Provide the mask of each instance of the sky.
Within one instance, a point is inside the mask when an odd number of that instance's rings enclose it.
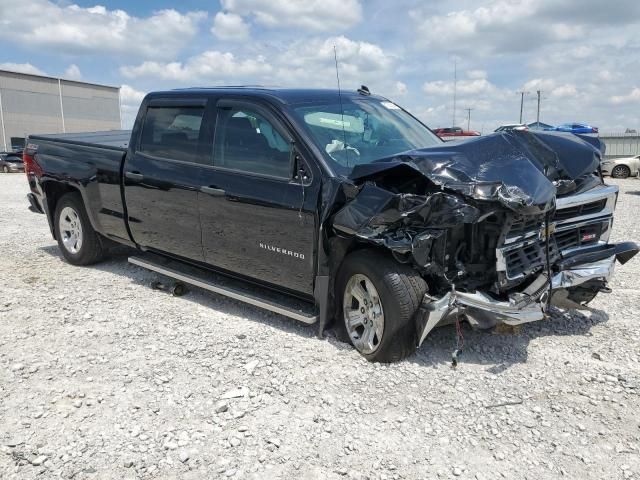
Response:
[[[586,122],[608,132],[640,127],[640,0],[459,0],[452,2],[421,0],[192,0],[172,1],[79,0],[75,2],[50,0],[0,0],[0,68],[120,86],[124,127],[130,127],[145,92],[191,86],[237,85],[241,84],[336,88],[334,45],[337,51],[341,87],[354,90],[362,84],[408,109],[433,128],[455,124],[467,128],[467,108],[471,109],[470,128],[487,133],[501,124],[519,122],[521,91],[529,92],[524,97],[524,122],[536,121],[537,90],[542,91],[540,120],[547,123]],[[457,71],[457,109],[453,111],[454,64]]]

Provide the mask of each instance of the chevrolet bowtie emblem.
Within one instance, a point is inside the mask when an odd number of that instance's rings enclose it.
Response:
[[[538,236],[540,240],[544,240],[550,237],[554,232],[556,227],[556,223],[549,223],[548,226],[544,224],[542,226],[539,232]]]

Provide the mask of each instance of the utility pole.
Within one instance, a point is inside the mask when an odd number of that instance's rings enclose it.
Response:
[[[521,95],[520,115],[520,119],[519,123],[522,124],[523,120],[523,114],[524,96],[530,93],[527,91],[520,91],[516,93],[522,94]]]
[[[465,109],[467,112],[467,131],[471,130],[470,129],[470,122],[471,110],[472,112],[473,108],[465,108]]]
[[[537,110],[536,123],[539,124],[540,120],[540,111],[541,99],[541,95],[542,91],[541,90],[537,90]]]
[[[452,123],[452,127],[455,127],[456,107],[457,82],[457,58],[454,57],[454,75],[453,96],[453,102]]]

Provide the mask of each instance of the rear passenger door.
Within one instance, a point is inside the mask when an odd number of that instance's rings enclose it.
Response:
[[[229,271],[290,290],[311,295],[313,290],[316,223],[315,214],[320,175],[314,175],[301,150],[295,147],[291,133],[269,108],[259,104],[242,100],[220,100],[217,105],[213,151],[214,165],[201,189],[199,203],[204,253],[206,262]]]
[[[197,196],[204,170],[212,164],[211,147],[213,127],[207,111],[207,100],[203,98],[152,99],[148,104],[138,141],[132,153],[128,154],[124,168],[124,190],[129,225],[134,241],[141,246],[198,261],[204,261],[202,248]]]

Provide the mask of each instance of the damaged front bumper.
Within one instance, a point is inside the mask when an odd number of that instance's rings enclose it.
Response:
[[[426,294],[416,317],[416,324],[419,346],[436,326],[448,323],[457,315],[463,314],[472,326],[482,329],[490,328],[499,323],[517,325],[543,319],[548,304],[564,307],[573,306],[567,298],[568,289],[594,280],[597,288],[605,288],[608,280],[612,276],[616,260],[623,264],[639,252],[640,246],[632,241],[602,246],[571,256],[556,264],[550,282],[546,274],[540,274],[524,291],[509,295],[509,300],[500,300],[487,293],[478,291],[472,294],[454,290],[437,299]]]

